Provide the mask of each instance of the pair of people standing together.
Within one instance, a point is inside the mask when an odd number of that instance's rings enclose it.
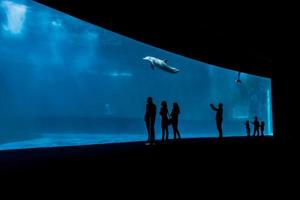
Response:
[[[168,141],[169,137],[169,133],[168,126],[172,125],[173,130],[174,134],[174,139],[181,139],[180,133],[178,129],[178,117],[180,113],[180,109],[178,103],[173,103],[173,108],[169,117],[169,113],[167,103],[166,101],[162,101],[161,106],[160,112],[161,118],[162,138],[162,142],[167,141]],[[146,126],[148,134],[148,140],[147,144],[154,144],[155,142],[155,126],[156,110],[156,106],[153,102],[153,101],[152,97],[148,97],[147,101],[145,117],[144,119],[146,123]]]

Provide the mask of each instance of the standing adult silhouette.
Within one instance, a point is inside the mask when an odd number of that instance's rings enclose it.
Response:
[[[178,139],[180,140],[181,138],[180,133],[178,129],[178,125],[180,110],[178,103],[174,102],[176,103],[173,103],[173,108],[170,115],[171,117],[170,121],[171,121],[172,126],[174,135],[174,139],[176,140],[178,135]]]
[[[166,141],[167,143],[169,134],[168,128],[169,122],[168,114],[169,114],[167,106],[167,102],[166,101],[162,101],[161,106],[160,114],[162,119],[161,121],[162,135],[162,142]]]
[[[262,121],[260,126],[261,136],[264,136],[265,124],[265,123],[266,122]]]
[[[250,127],[250,123],[248,119],[245,124],[247,136],[249,137],[251,132]]]
[[[210,104],[210,105],[212,109],[213,110],[217,112],[216,115],[216,123],[219,134],[219,138],[223,138],[223,132],[222,128],[223,118],[223,104],[221,103],[219,103],[218,108],[216,107],[212,104]]]
[[[255,116],[254,121],[251,123],[254,125],[254,129],[253,136],[256,136],[256,132],[258,137],[260,133],[259,129],[260,127],[260,124],[258,120],[258,118],[259,117]]]
[[[154,125],[155,127],[156,110],[156,106],[153,102],[153,101],[152,97],[148,97],[146,106],[146,110],[144,120],[145,121],[148,135],[148,139],[146,144],[154,144],[155,142],[155,130]]]

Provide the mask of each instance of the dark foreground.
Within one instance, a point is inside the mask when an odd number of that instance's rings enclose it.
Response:
[[[227,138],[221,141],[217,139],[186,139],[181,142],[173,142],[163,145],[159,143],[155,146],[147,146],[141,142],[97,145],[74,147],[65,147],[7,151],[0,152],[1,181],[4,176],[14,180],[29,180],[37,178],[41,184],[47,183],[51,180],[55,182],[55,186],[65,181],[69,182],[66,186],[74,184],[78,187],[89,185],[100,187],[99,185],[128,187],[129,182],[134,182],[135,186],[144,187],[146,183],[154,182],[153,188],[158,188],[157,184],[172,183],[180,188],[190,184],[197,187],[204,186],[214,188],[219,186],[228,187],[229,181],[244,189],[245,181],[250,186],[254,180],[253,188],[263,188],[271,184],[284,184],[288,182],[280,182],[281,178],[287,178],[294,177],[298,171],[298,147],[288,140],[266,137],[264,138]]]

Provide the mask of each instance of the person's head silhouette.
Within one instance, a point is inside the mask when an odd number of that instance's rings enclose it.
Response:
[[[161,105],[163,108],[167,108],[167,102],[166,101],[162,101]]]
[[[148,97],[147,102],[148,103],[150,104],[154,102],[153,101],[152,97]]]
[[[219,103],[219,108],[223,108],[223,104],[221,103]]]
[[[173,108],[175,109],[179,109],[179,106],[177,102],[176,102],[174,103],[173,104]]]
[[[258,117],[256,116],[254,118],[256,122],[258,119]]]

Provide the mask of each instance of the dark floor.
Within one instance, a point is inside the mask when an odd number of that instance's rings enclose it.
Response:
[[[110,174],[115,175],[117,174],[122,175],[128,172],[143,173],[147,171],[160,173],[176,171],[185,171],[187,172],[199,169],[203,172],[208,171],[213,171],[217,172],[221,170],[230,171],[251,169],[256,170],[258,169],[268,171],[273,169],[282,162],[289,164],[289,158],[293,156],[297,152],[298,148],[289,141],[272,137],[256,138],[247,138],[227,138],[221,141],[217,139],[200,139],[184,140],[180,142],[171,141],[167,144],[158,143],[154,146],[147,146],[141,142],[136,142],[116,144],[93,145],[89,146],[49,148],[21,150],[5,151],[0,152],[0,168],[2,173],[19,173],[21,174],[32,173],[36,174],[48,172],[46,173],[62,174],[75,172],[79,175],[85,173],[102,176]]]
[[[158,143],[156,146],[147,146],[143,143],[139,142],[72,147],[7,151],[0,151],[0,182],[7,187],[9,181],[9,188],[13,188],[14,193],[18,194],[19,188],[24,189],[31,194],[37,194],[36,191],[47,191],[43,195],[47,196],[53,194],[58,195],[63,194],[67,196],[77,197],[77,193],[83,195],[85,199],[94,199],[91,195],[100,197],[109,196],[138,195],[140,199],[139,191],[146,197],[168,191],[176,197],[178,193],[184,193],[184,199],[194,199],[194,196],[202,197],[206,195],[213,196],[230,197],[234,195],[241,199],[237,192],[244,192],[243,197],[252,194],[257,197],[259,191],[263,191],[268,196],[282,190],[283,186],[291,188],[298,179],[299,172],[298,155],[299,149],[295,143],[287,139],[277,139],[272,137],[258,138],[247,138],[227,138],[221,141],[217,139],[200,139],[184,140],[178,143],[171,142],[164,145]],[[6,191],[1,186],[2,191]],[[280,186],[280,190],[275,189]]]

